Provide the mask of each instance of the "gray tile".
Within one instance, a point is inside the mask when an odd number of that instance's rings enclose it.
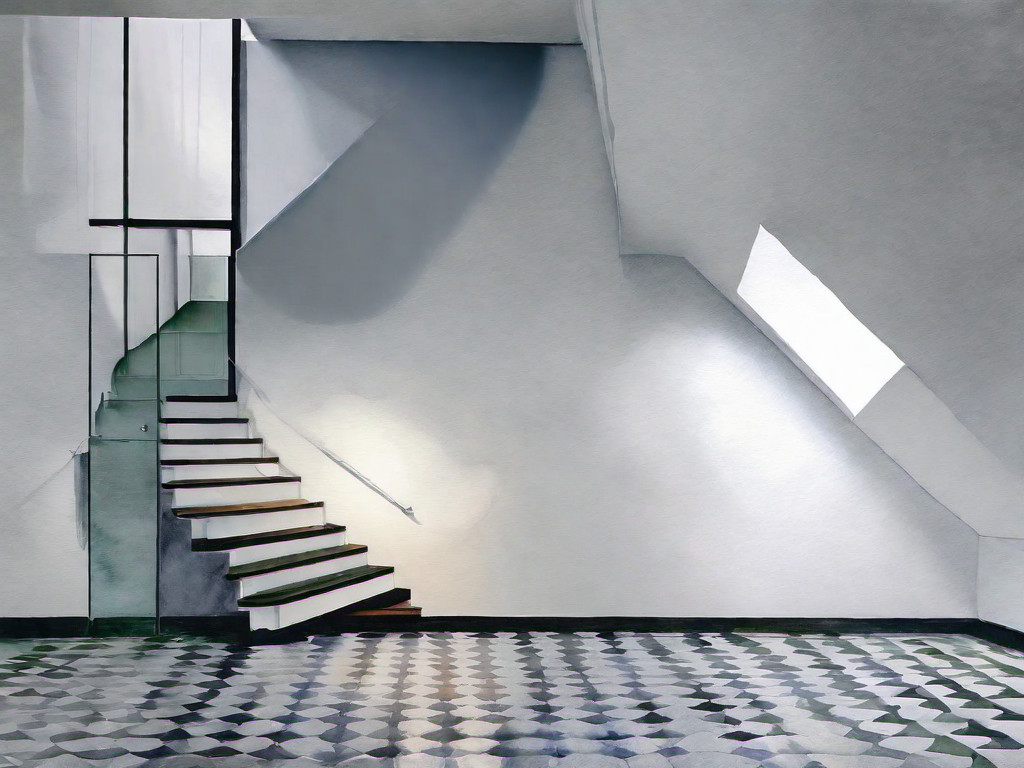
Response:
[[[328,637],[277,646],[249,647],[182,640],[66,640],[0,645],[0,734],[7,764],[171,768],[177,765],[256,766],[384,765],[397,768],[566,768],[604,764],[630,768],[726,767],[815,768],[836,766],[922,768],[986,765],[1019,768],[1024,725],[1024,655],[955,635],[875,635],[655,634],[623,633],[368,634]]]

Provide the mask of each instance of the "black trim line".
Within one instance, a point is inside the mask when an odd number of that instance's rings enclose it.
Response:
[[[455,632],[536,631],[559,632],[596,631],[645,631],[711,633],[738,631],[791,633],[796,634],[887,633],[964,634],[1004,647],[1024,652],[1024,632],[983,620],[964,618],[895,618],[885,619],[759,618],[641,617],[492,617],[470,616],[394,617],[361,617],[348,615],[347,611],[364,610],[383,606],[375,601],[394,594],[397,589],[335,612],[277,631],[260,630],[249,633],[246,613],[216,616],[164,616],[161,621],[163,634],[192,633],[251,642],[288,642],[315,634],[376,631],[444,631]],[[55,617],[0,617],[0,638],[84,637],[97,629],[109,628],[119,623],[142,626],[153,618],[99,619],[90,620],[83,616]],[[408,590],[401,590],[406,594],[394,603],[409,599]]]
[[[64,616],[62,617],[14,617],[0,618],[0,637],[9,638],[34,638],[87,636],[89,632],[90,619],[86,616],[76,617]]]
[[[907,633],[914,634],[956,634],[967,635],[1003,647],[1024,652],[1024,632],[982,620],[965,618],[886,618],[882,619],[780,618],[636,617],[605,617],[395,616],[352,616],[349,612],[381,606],[353,606],[278,630],[260,630],[249,633],[250,642],[283,643],[303,639],[312,634],[328,635],[370,631],[491,633],[496,632],[618,632],[711,633],[748,632],[790,634],[823,634],[827,635]]]
[[[237,402],[237,395],[168,395],[165,399],[166,402],[184,402],[188,403],[205,402]]]
[[[267,463],[279,463],[279,457],[274,457],[263,456],[259,457],[206,458],[197,458],[165,459],[161,461],[161,466],[168,467],[207,466],[225,464],[229,465]]]
[[[263,438],[161,438],[160,443],[167,445],[220,445],[243,444],[254,444],[263,442]]]
[[[160,423],[165,424],[243,424],[248,423],[248,419],[239,417],[165,417],[160,419]]]
[[[224,478],[192,479],[175,480],[162,483],[162,487],[169,490],[178,489],[201,488],[210,488],[272,484],[296,482],[300,482],[301,478],[297,476],[254,476],[252,477]]]
[[[129,347],[128,329],[129,323],[129,234],[128,223],[130,219],[129,212],[129,162],[130,158],[129,143],[130,139],[129,128],[129,102],[130,21],[129,17],[123,17],[122,53],[122,185],[122,219],[116,224],[123,227],[122,243],[123,247],[123,356],[127,358]]]
[[[227,307],[228,320],[227,335],[228,373],[228,391],[231,396],[237,394],[237,377],[235,367],[236,351],[236,255],[242,243],[242,151],[241,142],[242,120],[241,110],[242,88],[242,36],[241,19],[232,19],[231,68],[231,199],[230,256],[228,264]]]
[[[89,218],[89,226],[100,227],[122,227],[138,229],[203,229],[230,230],[232,226],[231,220],[205,219],[174,219],[146,218],[126,217],[124,218]]]

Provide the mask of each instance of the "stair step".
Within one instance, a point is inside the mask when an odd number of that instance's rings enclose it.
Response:
[[[336,533],[345,532],[345,527],[329,523],[315,526],[307,526],[277,531],[214,539],[193,539],[192,544],[193,551],[220,551],[307,538]]]
[[[297,476],[258,476],[254,477],[220,478],[175,480],[162,483],[163,489],[200,488],[207,488],[231,486],[258,485],[278,483],[298,482],[302,479]]]
[[[406,616],[422,616],[422,608],[418,606],[414,606],[408,601],[403,601],[394,605],[360,610],[351,611],[348,615],[355,617]]]
[[[238,417],[164,417],[160,419],[160,423],[165,424],[244,424],[248,422],[248,418]]]
[[[287,556],[272,558],[236,566],[229,569],[225,577],[233,581],[244,578],[329,560],[365,553],[369,550],[366,545],[348,544],[339,546],[320,549]]]
[[[393,566],[362,566],[362,567],[327,576],[302,581],[258,593],[238,599],[238,605],[242,608],[252,608],[277,606],[301,600],[382,576],[393,574],[394,570]]]
[[[169,457],[161,460],[162,479],[166,482],[174,482],[188,480],[219,480],[285,476],[289,474],[288,470],[280,466],[278,457],[272,456],[202,455],[194,453],[190,455],[173,454]],[[238,502],[261,500],[260,499],[237,499]],[[219,503],[230,503],[233,499],[225,499]],[[285,499],[298,494],[284,494]]]
[[[222,445],[263,443],[263,438],[191,438],[187,439],[179,438],[163,438],[160,442],[167,445]]]
[[[250,438],[248,419],[233,416],[217,417],[207,417],[195,416],[191,417],[167,415],[160,418],[161,438],[170,439],[237,439]]]
[[[203,458],[167,459],[161,460],[162,465],[167,467],[196,466],[226,464],[245,464],[268,463],[275,463],[279,462],[279,457],[264,456],[265,457]]]
[[[411,591],[407,588],[400,588],[396,587],[351,605],[346,609],[338,613],[352,616],[369,615],[373,611],[384,610],[400,604],[407,604],[411,599]]]
[[[180,518],[187,519],[197,519],[224,516],[242,515],[318,507],[323,505],[323,501],[309,501],[305,499],[261,502],[231,505],[181,507],[173,508],[173,513]]]
[[[257,458],[262,457],[264,453],[263,439],[240,436],[234,437],[214,437],[197,435],[192,437],[166,438],[160,440],[161,456],[168,460],[177,459],[212,459]],[[180,428],[171,425],[170,429]]]
[[[164,399],[169,402],[185,402],[189,403],[196,402],[237,402],[237,395],[169,395]]]

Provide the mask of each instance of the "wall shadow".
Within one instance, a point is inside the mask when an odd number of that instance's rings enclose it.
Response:
[[[396,57],[404,46],[414,46],[420,54],[394,75],[415,77],[421,87],[408,92],[314,182],[239,251],[238,270],[249,286],[269,303],[292,317],[313,323],[354,322],[378,315],[399,300],[415,281],[429,259],[475,201],[525,123],[537,98],[544,71],[544,47],[533,45],[441,44],[395,44]]]

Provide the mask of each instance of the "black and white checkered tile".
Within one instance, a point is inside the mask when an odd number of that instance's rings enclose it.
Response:
[[[657,634],[621,633],[376,633],[316,638],[286,645],[248,646],[180,639],[52,640],[0,661],[0,766],[222,768],[255,766],[437,768],[757,768],[1024,768],[1024,654],[955,635],[891,635]]]

